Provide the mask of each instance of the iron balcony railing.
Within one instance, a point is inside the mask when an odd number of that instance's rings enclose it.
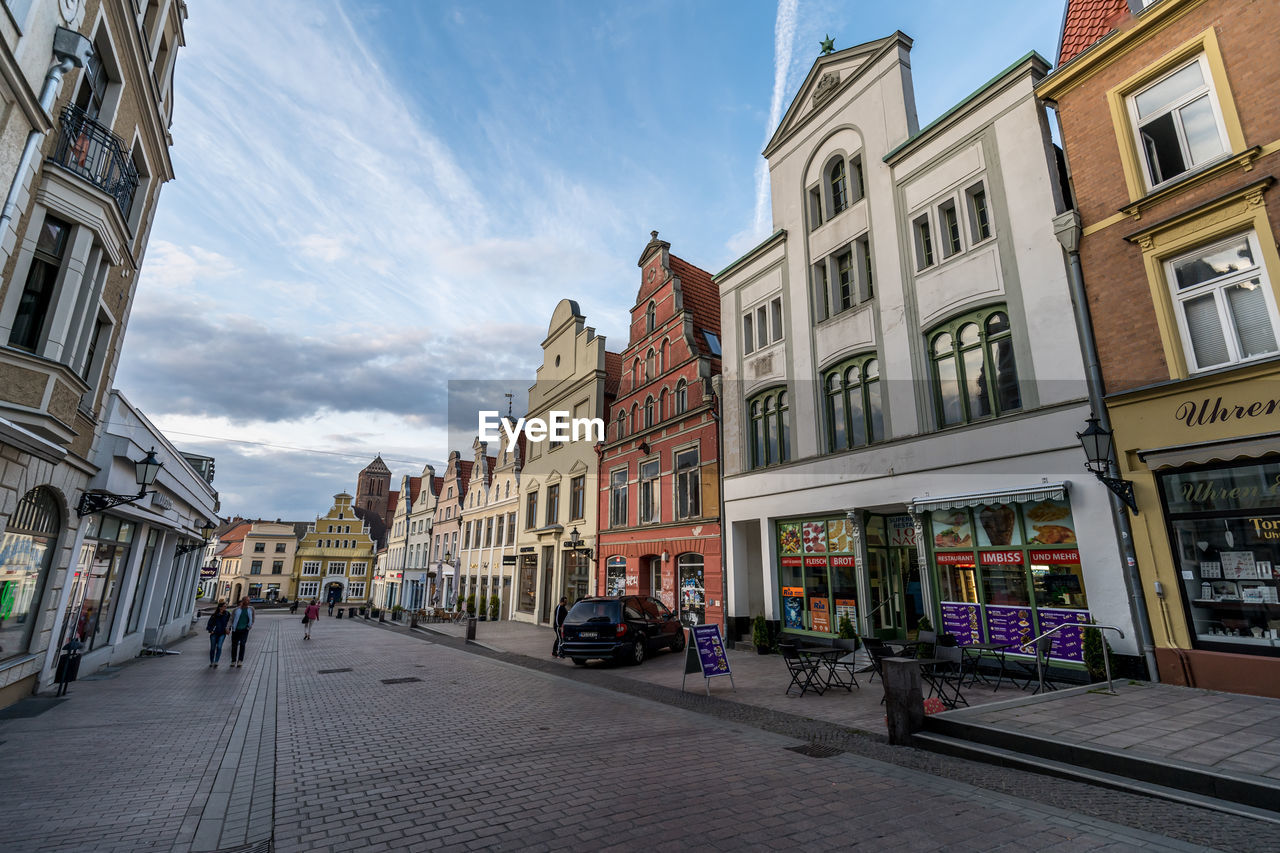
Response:
[[[114,198],[124,218],[128,220],[139,180],[137,172],[122,140],[76,105],[68,105],[62,112],[58,141],[51,160],[58,165],[78,175],[104,191]]]

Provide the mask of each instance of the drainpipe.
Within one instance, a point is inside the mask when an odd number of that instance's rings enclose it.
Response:
[[[1068,259],[1069,283],[1076,323],[1086,364],[1088,397],[1090,405],[1102,428],[1111,432],[1109,415],[1103,399],[1103,382],[1084,284],[1079,253],[1079,243],[1081,235],[1081,218],[1075,210],[1070,210],[1054,218],[1055,234],[1067,254]],[[1119,498],[1107,490],[1116,521],[1120,547],[1124,561],[1124,574],[1129,593],[1129,603],[1139,642],[1152,680],[1158,682],[1159,676],[1155,657],[1152,631],[1141,578],[1137,567],[1129,510]],[[1113,442],[1112,455],[1108,462],[1108,476],[1120,477]]]
[[[54,38],[53,50],[55,61],[46,75],[39,102],[40,107],[45,114],[49,114],[57,97],[63,77],[73,68],[83,67],[93,52],[91,41],[80,34],[58,26]],[[44,136],[44,131],[33,129],[29,133],[17,168],[0,214],[0,235],[4,234],[15,214],[24,179]]]
[[[710,378],[710,385],[713,402],[711,413],[716,423],[717,435],[717,485],[719,532],[721,552],[721,594],[720,603],[725,631],[725,638],[728,642],[729,617],[727,603],[727,552],[725,531],[724,496],[723,480],[724,434],[722,415],[723,403],[723,383],[722,374],[716,374]]]

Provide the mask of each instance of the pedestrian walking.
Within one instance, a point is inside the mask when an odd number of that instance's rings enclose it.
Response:
[[[230,617],[232,642],[231,649],[231,667],[242,667],[247,638],[254,621],[254,610],[250,605],[248,596],[244,596],[241,600],[239,606],[232,612]]]
[[[562,646],[563,636],[563,626],[567,618],[568,613],[567,602],[567,597],[562,596],[554,614],[553,623],[553,628],[555,633],[555,637],[553,645],[552,656],[563,658]]]
[[[219,601],[214,612],[210,616],[206,624],[206,630],[210,636],[210,668],[217,668],[226,636],[230,633],[231,617],[227,610],[225,602]]]
[[[295,615],[297,610],[299,606],[299,599],[295,597],[290,604],[289,608],[291,615]]]
[[[318,618],[320,609],[316,599],[312,599],[310,603],[304,611],[303,623],[305,627],[304,636],[304,640],[311,640],[311,632],[313,624]]]

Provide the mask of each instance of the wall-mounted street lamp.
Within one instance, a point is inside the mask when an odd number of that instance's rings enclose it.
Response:
[[[103,492],[83,493],[77,507],[77,514],[81,517],[117,506],[138,501],[147,494],[147,487],[153,484],[163,463],[156,459],[154,446],[143,460],[135,462],[135,476],[140,489],[137,495],[130,496]]]
[[[574,551],[576,555],[582,546],[582,539],[576,527],[571,530],[569,537],[569,542],[570,546]],[[582,551],[589,560],[592,555],[592,549],[588,548]]]
[[[191,552],[205,547],[209,544],[213,530],[216,529],[216,525],[211,521],[207,519],[201,523],[200,529],[202,540],[191,541],[179,545],[175,550],[175,556],[181,556]]]
[[[1076,435],[1083,447],[1087,459],[1086,468],[1123,501],[1134,514],[1139,514],[1132,482],[1109,475],[1112,457],[1113,439],[1113,432],[1102,427],[1097,417],[1092,415],[1087,420],[1086,430]]]

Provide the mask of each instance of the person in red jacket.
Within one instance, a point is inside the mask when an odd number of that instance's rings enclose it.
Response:
[[[305,641],[311,639],[311,634],[312,626],[319,616],[319,607],[316,599],[312,599],[305,611],[303,621],[305,628],[304,637]]]

